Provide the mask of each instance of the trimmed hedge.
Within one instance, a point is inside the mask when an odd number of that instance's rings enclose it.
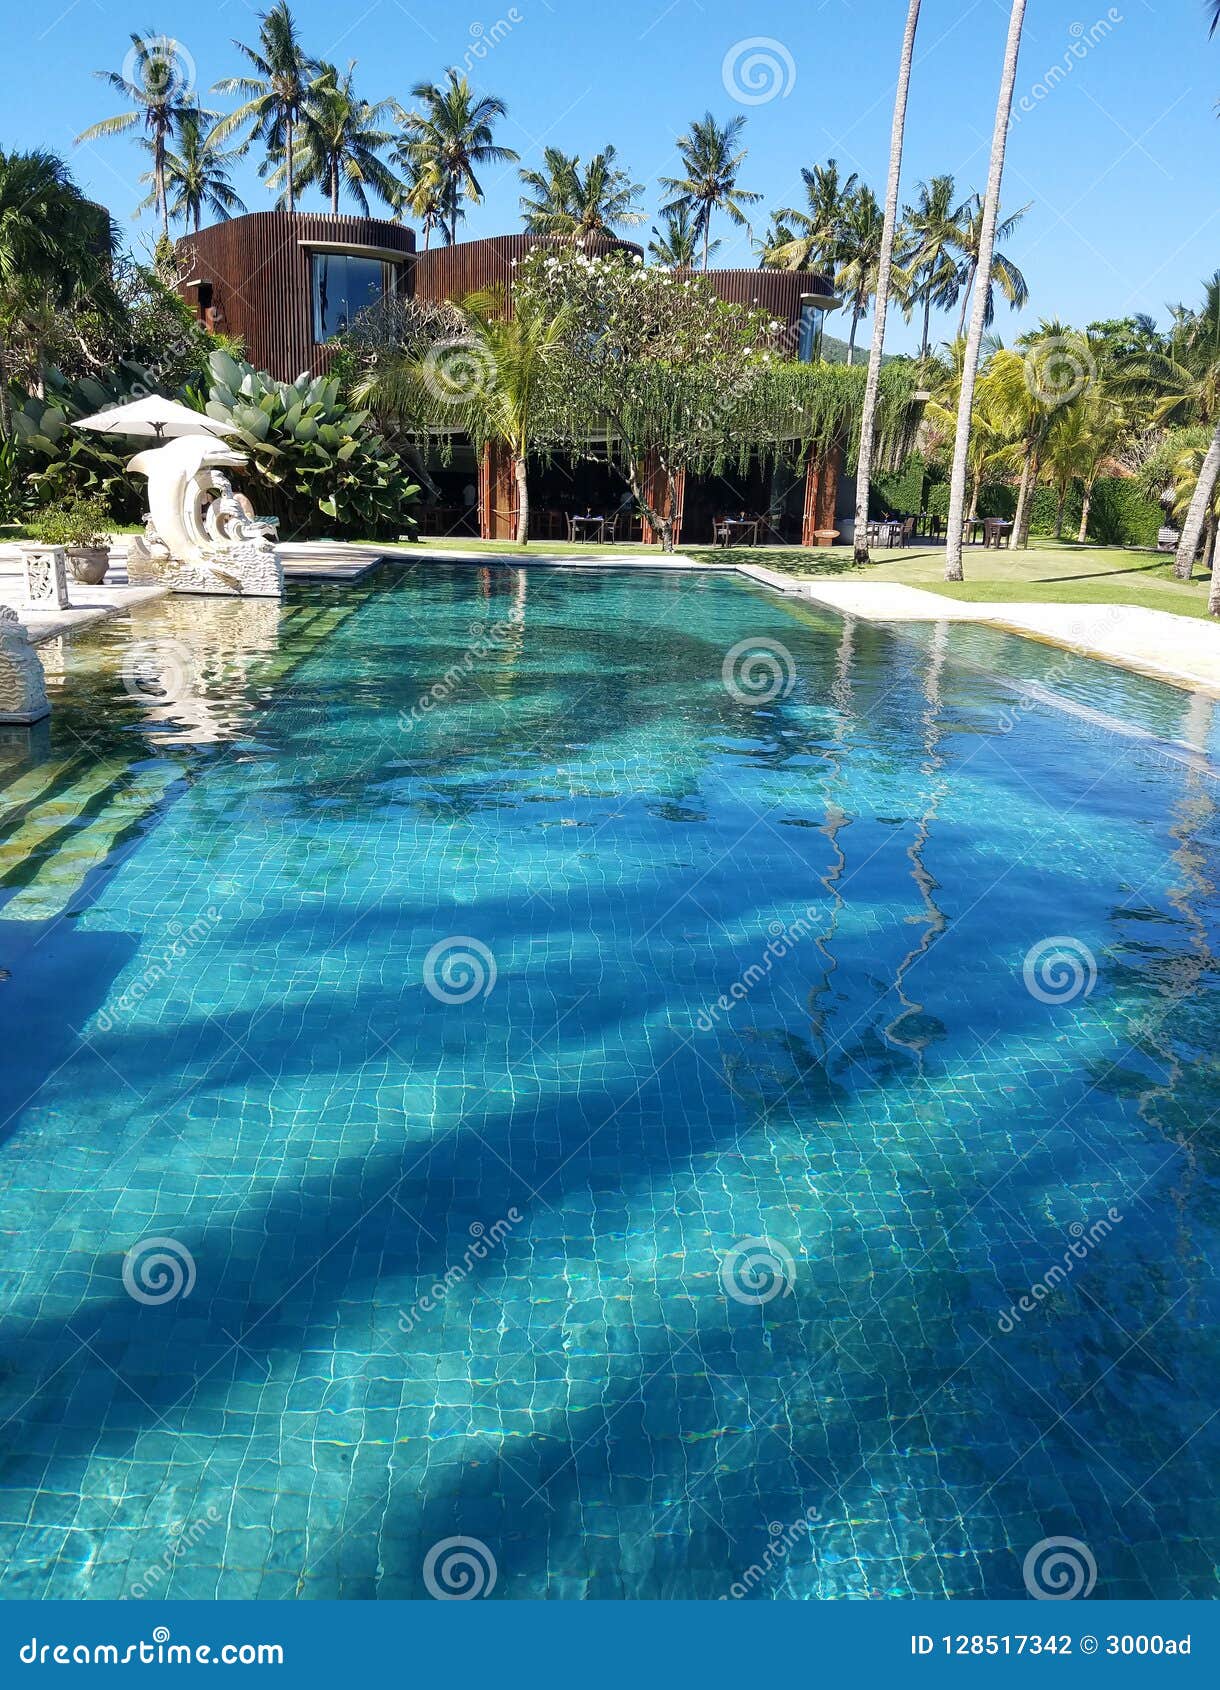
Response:
[[[1153,547],[1164,518],[1159,504],[1144,497],[1131,479],[1107,478],[1095,484],[1087,538],[1096,543],[1112,546]],[[978,515],[1014,518],[1018,488],[1006,483],[986,483],[980,492]],[[1030,530],[1032,535],[1051,536],[1055,533],[1057,497],[1053,489],[1041,486],[1035,490],[1032,503]],[[1066,502],[1063,532],[1065,538],[1074,540],[1078,534],[1082,505],[1082,490],[1077,486],[1072,489]],[[947,520],[949,500],[948,482],[934,484],[928,491],[927,507],[931,513]]]

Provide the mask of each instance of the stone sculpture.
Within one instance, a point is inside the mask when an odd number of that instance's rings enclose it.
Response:
[[[128,578],[133,582],[164,582],[180,593],[234,596],[283,597],[283,567],[275,541],[275,521],[252,517],[248,502],[236,495],[224,470],[243,466],[248,458],[221,438],[201,433],[180,436],[131,458],[127,468],[149,478],[149,514],[144,538],[131,540],[128,551]]]
[[[0,605],[0,724],[30,725],[49,715],[50,709],[41,662],[24,626],[10,607]]]

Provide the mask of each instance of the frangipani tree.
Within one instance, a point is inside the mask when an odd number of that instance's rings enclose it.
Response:
[[[666,551],[673,551],[680,474],[689,467],[715,464],[735,449],[734,417],[773,354],[771,343],[780,328],[763,314],[719,302],[703,278],[646,266],[624,253],[592,258],[581,252],[552,253],[539,248],[519,266],[515,293],[519,307],[546,321],[565,313],[562,350],[549,371],[546,425],[553,443],[603,455],[622,477]],[[657,497],[658,478],[665,496]]]
[[[547,368],[541,427],[553,447],[598,457],[619,474],[667,552],[674,549],[680,479],[686,471],[717,474],[730,467],[743,472],[753,456],[801,465],[807,454],[849,450],[859,430],[865,386],[864,369],[796,362],[780,355],[783,325],[757,310],[720,301],[704,277],[661,270],[619,253],[593,259],[584,253],[537,250],[517,269],[517,305],[546,319],[568,312],[562,343]],[[878,459],[889,467],[911,443],[918,414],[912,364],[898,360],[883,372],[877,407]]]

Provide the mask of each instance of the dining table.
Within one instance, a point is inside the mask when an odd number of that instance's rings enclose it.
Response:
[[[571,517],[572,539],[584,542],[592,540],[599,542],[605,540],[606,516],[583,515]]]
[[[757,546],[761,524],[760,518],[721,518],[715,524],[715,541],[725,547],[731,545],[734,539],[738,537],[743,545]]]

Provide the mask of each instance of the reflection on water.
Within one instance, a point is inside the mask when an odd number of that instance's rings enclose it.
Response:
[[[0,1366],[1,1586],[7,1595],[131,1595],[176,1520],[214,1521],[173,1560],[160,1595],[419,1598],[429,1545],[467,1534],[494,1551],[498,1596],[716,1597],[763,1552],[772,1522],[815,1521],[754,1597],[1023,1596],[1022,1560],[1040,1538],[1076,1536],[1097,1559],[1099,1596],[1210,1595],[1220,1544],[1214,1409],[1220,1220],[1215,782],[1078,712],[1022,707],[1014,680],[1046,681],[1045,647],[943,627],[906,635],[790,605],[726,579],[431,567],[352,591],[294,591],[285,608],[183,600],[65,644],[49,736],[0,771],[0,996],[10,1025],[37,1027],[0,1065],[0,1261],[10,1309]],[[1169,738],[1215,739],[1211,712],[1179,693],[1080,662],[1065,683],[1081,706]],[[123,1289],[123,1254],[149,1236],[177,1240],[197,1269],[189,1301],[143,1307]],[[1022,960],[1052,935],[1070,935],[1095,961],[1093,989],[1055,1004],[1030,993]],[[724,656],[747,634],[790,653],[792,691],[759,704],[725,689]],[[726,1297],[722,1263],[741,1240],[771,1241],[793,1281],[767,1302]],[[455,937],[496,966],[487,992],[454,1004],[427,987],[426,958]],[[1032,1315],[996,1323],[1111,1208],[1123,1217]],[[512,1212],[522,1220],[468,1268],[469,1243]]]

